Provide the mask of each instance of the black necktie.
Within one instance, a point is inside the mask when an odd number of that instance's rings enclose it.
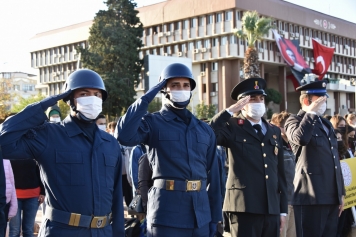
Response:
[[[253,124],[254,130],[255,128],[257,130],[257,134],[261,141],[262,139],[263,141],[264,135],[262,132],[262,128],[259,124],[255,124],[254,126]]]

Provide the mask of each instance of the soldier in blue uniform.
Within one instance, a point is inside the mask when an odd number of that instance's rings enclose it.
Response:
[[[108,96],[102,79],[96,72],[86,69],[81,69],[72,73],[66,81],[64,93],[47,98],[40,102],[29,105],[22,111],[4,122],[0,128],[0,141],[3,157],[10,159],[35,159],[39,164],[46,193],[47,203],[46,218],[42,225],[39,236],[61,237],[65,236],[102,237],[124,236],[124,226],[123,205],[121,183],[121,154],[119,145],[113,136],[97,128],[95,119],[101,111],[102,103]],[[52,123],[44,122],[47,118],[44,112],[47,108],[53,105],[61,98],[71,106],[71,114],[60,123]]]
[[[142,143],[148,145],[149,149],[147,154],[153,171],[153,177],[154,183],[148,194],[147,223],[148,237],[202,237],[213,236],[216,231],[216,224],[222,219],[221,200],[218,162],[216,156],[216,143],[215,136],[211,128],[205,123],[195,118],[186,108],[190,101],[191,91],[195,88],[196,84],[189,68],[182,64],[174,63],[165,68],[161,74],[159,84],[154,87],[130,106],[127,112],[118,122],[118,139],[121,144],[131,146]],[[165,96],[164,105],[160,111],[150,114],[146,114],[149,104],[161,89]]]

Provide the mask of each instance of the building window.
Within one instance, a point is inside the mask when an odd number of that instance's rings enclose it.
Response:
[[[197,18],[192,18],[191,21],[191,28],[195,28],[197,25]]]
[[[204,17],[200,17],[199,16],[198,21],[199,26],[204,26],[204,19],[205,21]]]
[[[205,72],[206,70],[206,63],[202,63],[200,64],[201,66],[201,72]]]
[[[182,44],[181,47],[182,52],[186,52],[186,44]]]
[[[223,17],[222,13],[217,13],[216,16],[216,22],[219,23],[217,22],[222,22],[223,19],[221,18]]]
[[[196,49],[200,49],[202,45],[201,42],[201,40],[197,40],[199,41],[196,41]]]
[[[213,38],[212,41],[212,47],[214,47],[218,46],[219,42],[218,38]]]
[[[213,15],[208,15],[206,19],[207,19],[207,24],[212,24],[213,22]]]
[[[226,11],[225,14],[225,21],[231,21],[232,19],[232,11]]]
[[[236,21],[241,21],[242,17],[242,12],[237,10],[235,13],[236,19]]]
[[[210,39],[206,39],[205,41],[204,39],[204,47],[206,48],[210,48]]]
[[[218,62],[212,62],[212,71],[217,71],[218,69]]]
[[[179,21],[180,22],[175,22],[175,28],[174,26],[175,30],[179,30],[181,28],[180,25],[181,27],[181,22]]]
[[[34,87],[35,86],[26,84],[24,85],[23,86],[23,91],[33,91]]]
[[[188,43],[188,50],[193,50],[194,48],[194,42],[192,41]]]
[[[227,37],[226,36],[222,36],[221,39],[221,45],[226,45],[227,43]]]
[[[212,86],[212,92],[218,92],[218,83],[213,83],[211,84]]]
[[[182,27],[183,30],[188,29],[189,29],[189,20],[184,20],[183,23],[183,29]]]

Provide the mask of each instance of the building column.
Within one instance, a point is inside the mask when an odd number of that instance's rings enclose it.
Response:
[[[340,92],[334,92],[335,107],[335,111],[334,114],[339,114],[340,112]]]
[[[234,74],[232,68],[232,61],[230,60],[223,60],[222,63],[221,86],[218,86],[222,89],[221,92],[223,95],[223,104],[222,102],[223,109],[228,107],[234,103],[234,101],[230,96],[232,88],[233,82],[234,80],[232,79]]]
[[[265,72],[264,67],[264,63],[262,63],[259,65],[260,69],[260,75],[263,79],[264,77],[264,70]]]
[[[279,66],[278,68],[279,72],[278,76],[279,92],[281,93],[282,97],[282,99],[280,105],[280,111],[287,111],[287,90],[286,73],[286,67],[284,66]]]
[[[210,74],[211,70],[211,62],[206,62],[205,76],[206,90],[206,96],[205,101],[206,99],[206,105],[210,105],[211,103],[211,98],[210,94],[211,90],[211,78]],[[202,101],[204,101],[203,99]]]

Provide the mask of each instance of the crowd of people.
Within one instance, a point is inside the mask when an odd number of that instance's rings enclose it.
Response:
[[[348,236],[355,221],[350,209],[343,210],[345,191],[340,160],[355,157],[355,136],[356,114],[325,116],[327,93],[325,80],[312,82],[299,87],[301,109],[296,115],[285,112],[275,113],[270,120],[265,119],[266,81],[262,78],[251,78],[243,80],[232,89],[230,97],[237,102],[220,111],[209,121],[197,119],[187,108],[196,84],[190,69],[183,64],[173,63],[163,70],[157,84],[135,101],[118,121],[107,123],[106,117],[101,114],[102,104],[108,96],[103,80],[96,72],[86,69],[77,70],[70,75],[66,82],[64,92],[28,106],[21,112],[6,119],[0,128],[0,140],[6,184],[6,199],[2,209],[5,221],[9,220],[10,236],[32,236],[35,216],[39,205],[43,203],[44,219],[38,236],[125,236],[124,201],[127,207],[142,205],[139,217],[145,220],[145,231],[142,235],[150,237],[210,237],[221,236],[223,231],[228,232],[234,237],[294,237],[335,237]],[[154,113],[147,113],[148,106],[158,93],[163,93],[162,109]],[[71,107],[70,114],[61,122],[61,110],[55,104],[61,99]]]

